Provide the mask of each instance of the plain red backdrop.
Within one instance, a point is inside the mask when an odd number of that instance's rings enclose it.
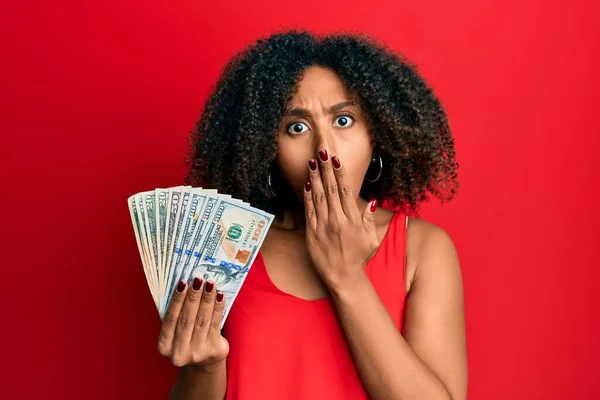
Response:
[[[126,197],[138,191],[181,184],[187,135],[225,61],[253,39],[293,25],[319,32],[354,30],[367,32],[415,60],[444,103],[455,135],[462,187],[458,197],[450,204],[428,203],[421,216],[440,225],[454,237],[464,274],[470,377],[470,399],[600,399],[598,372],[600,330],[598,284],[600,261],[598,171],[596,163],[600,139],[598,11],[593,1],[460,1],[382,2],[344,1],[262,2],[139,1],[3,1],[0,16],[0,120],[2,288],[2,364],[0,397],[6,399],[165,399],[177,371],[154,350],[160,322],[146,286],[126,206]]]

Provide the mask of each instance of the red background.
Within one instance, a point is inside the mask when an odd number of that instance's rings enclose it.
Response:
[[[346,29],[367,31],[417,61],[425,78],[433,85],[447,109],[456,139],[462,186],[459,196],[449,205],[429,204],[421,216],[442,226],[455,240],[464,274],[470,377],[470,399],[600,399],[597,362],[600,356],[599,282],[598,185],[600,173],[596,164],[600,133],[598,14],[590,1],[423,1],[417,2],[347,1],[260,2],[138,1],[89,2],[57,1],[3,1],[0,16],[0,127],[2,267],[2,347],[1,398],[123,399],[128,398],[165,399],[176,372],[154,349],[160,323],[142,273],[125,199],[137,191],[181,184],[187,133],[200,113],[200,107],[226,60],[251,40],[294,24],[319,32]]]

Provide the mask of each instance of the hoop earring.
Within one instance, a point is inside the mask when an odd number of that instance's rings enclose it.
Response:
[[[269,170],[268,179],[268,185],[271,193],[273,197],[277,197],[277,195],[274,191],[272,187],[271,178],[271,173]]]
[[[371,179],[366,176],[365,175],[365,179],[369,182],[373,183],[379,180],[382,174],[382,171],[383,167],[381,155],[377,154],[378,153],[373,153],[371,161],[371,165],[370,164],[369,171],[371,168],[371,166],[375,165],[379,164],[379,169],[377,174],[375,178]],[[378,161],[377,163],[377,159],[378,157]],[[367,173],[369,172],[368,170]]]

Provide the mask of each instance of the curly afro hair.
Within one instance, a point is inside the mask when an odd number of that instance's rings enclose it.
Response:
[[[374,151],[382,157],[383,167],[381,177],[374,183],[364,182],[360,195],[367,200],[376,198],[387,208],[414,214],[418,212],[420,203],[434,195],[443,202],[453,199],[458,187],[454,142],[443,107],[414,65],[364,34],[331,34],[319,37],[305,31],[290,30],[259,39],[234,56],[226,65],[213,91],[206,101],[201,117],[190,134],[191,149],[186,161],[190,168],[184,184],[213,188],[248,202],[254,206],[277,215],[288,205],[290,196],[275,196],[269,185],[269,177],[275,163],[281,118],[296,91],[304,69],[314,64],[334,70],[349,92],[357,99],[367,118]]]

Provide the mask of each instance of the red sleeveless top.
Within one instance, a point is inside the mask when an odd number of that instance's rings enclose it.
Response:
[[[301,399],[319,400],[368,399],[362,386],[333,303],[330,297],[312,301],[304,300],[279,290],[270,279],[260,252],[256,258],[232,306],[224,327],[224,335],[230,343],[230,352],[227,359],[227,400],[280,399],[290,400]],[[369,278],[398,329],[402,327],[402,317],[405,301],[406,233],[408,218],[397,211],[393,216],[385,236],[376,253],[365,267]]]

